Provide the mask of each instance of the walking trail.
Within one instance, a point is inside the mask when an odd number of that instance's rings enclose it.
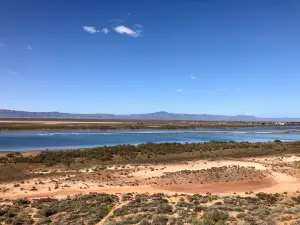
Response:
[[[113,215],[114,211],[120,208],[129,203],[129,201],[126,201],[113,207],[111,211],[98,223],[95,225],[104,225],[104,224],[107,220],[109,217]]]

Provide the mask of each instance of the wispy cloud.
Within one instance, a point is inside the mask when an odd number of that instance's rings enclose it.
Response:
[[[24,45],[24,48],[27,50],[32,50],[33,49],[32,45]]]
[[[114,28],[113,28],[116,32],[121,34],[125,34],[132,37],[139,37],[141,33],[141,31],[139,30],[132,30],[131,28],[121,25],[119,26],[118,26]]]
[[[225,88],[218,88],[214,90],[219,91],[221,92],[222,91],[227,91],[227,89]]]
[[[98,31],[96,27],[88,26],[83,26],[83,30],[89,33],[93,34],[99,32],[99,29]]]
[[[10,75],[16,75],[19,74],[15,71],[9,71]]]
[[[110,22],[116,24],[122,23],[125,21],[123,19],[115,18],[112,19],[107,22]]]
[[[176,92],[183,92],[183,90],[181,89],[177,89]]]
[[[239,88],[236,88],[233,90],[237,91],[241,91],[243,89]]]
[[[5,43],[1,42],[0,43],[0,47],[4,47],[5,45]]]
[[[197,77],[193,76],[189,77],[193,80],[197,79]]]
[[[106,34],[107,34],[111,31],[107,28],[104,28],[100,31]]]
[[[142,24],[134,24],[134,27],[137,28],[142,28]]]

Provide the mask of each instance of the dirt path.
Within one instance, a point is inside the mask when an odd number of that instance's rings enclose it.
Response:
[[[103,225],[107,220],[107,219],[113,215],[114,211],[120,208],[129,203],[129,201],[125,201],[127,202],[122,202],[121,204],[114,206],[110,212],[98,223],[95,225]]]

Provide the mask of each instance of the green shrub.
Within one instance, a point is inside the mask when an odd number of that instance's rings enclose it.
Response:
[[[226,220],[229,218],[229,214],[227,212],[223,212],[216,209],[207,209],[209,210],[205,211],[201,219],[202,220],[197,220],[193,222],[193,224],[198,225],[216,225],[216,224],[220,225],[224,225],[226,224]]]
[[[220,220],[224,220],[225,221],[229,218],[229,214],[227,212],[219,211],[221,210],[211,209],[213,210],[208,210],[204,212],[203,217],[203,218],[210,219],[216,222]]]
[[[16,199],[15,202],[17,204],[22,205],[26,205],[30,204],[30,200],[29,200],[25,198],[18,198],[20,199]]]
[[[150,143],[141,144],[137,146],[131,145],[106,146],[81,150],[49,151],[50,150],[43,151],[33,156],[27,156],[19,155],[11,157],[0,157],[0,162],[5,162],[9,163],[14,162],[42,163],[48,166],[61,163],[67,166],[69,166],[76,161],[79,161],[83,159],[88,160],[112,161],[115,159],[126,161],[134,161],[138,159],[148,160],[146,159],[166,155],[173,155],[185,153],[191,153],[195,152],[199,158],[226,157],[233,157],[235,158],[251,156],[262,156],[279,154],[284,152],[291,153],[300,153],[299,148],[300,142],[293,142],[291,143],[287,142],[279,143],[275,142],[261,143],[235,142],[209,142],[205,143],[187,143],[183,144],[179,143],[162,143],[158,144]]]
[[[42,218],[35,224],[37,225],[41,225],[50,224],[52,222],[50,218]]]
[[[236,217],[239,219],[242,219],[246,217],[248,215],[246,213],[242,212],[240,213],[238,213]]]
[[[160,205],[159,205],[156,211],[157,214],[171,214],[173,213],[173,209],[171,205],[167,204],[162,204]]]
[[[289,215],[285,215],[281,217],[281,221],[285,221],[293,219],[291,218],[293,217]]]
[[[297,220],[296,220],[290,223],[292,224],[289,225],[300,225],[300,219],[299,219]]]
[[[150,221],[146,219],[144,219],[138,224],[141,225],[151,225]]]
[[[152,220],[152,224],[155,225],[166,225],[168,221],[168,217],[160,215],[155,215]]]

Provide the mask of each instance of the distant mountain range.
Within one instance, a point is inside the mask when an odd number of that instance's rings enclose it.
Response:
[[[110,114],[79,114],[71,113],[49,112],[33,112],[10,110],[0,109],[0,118],[22,118],[45,119],[49,119],[53,118],[62,119],[87,119],[110,120],[186,120],[217,121],[265,121],[296,122],[300,122],[300,118],[259,118],[254,116],[244,115],[229,116],[223,115],[197,114],[182,114],[170,113],[162,111],[153,113],[139,114],[120,115]]]

